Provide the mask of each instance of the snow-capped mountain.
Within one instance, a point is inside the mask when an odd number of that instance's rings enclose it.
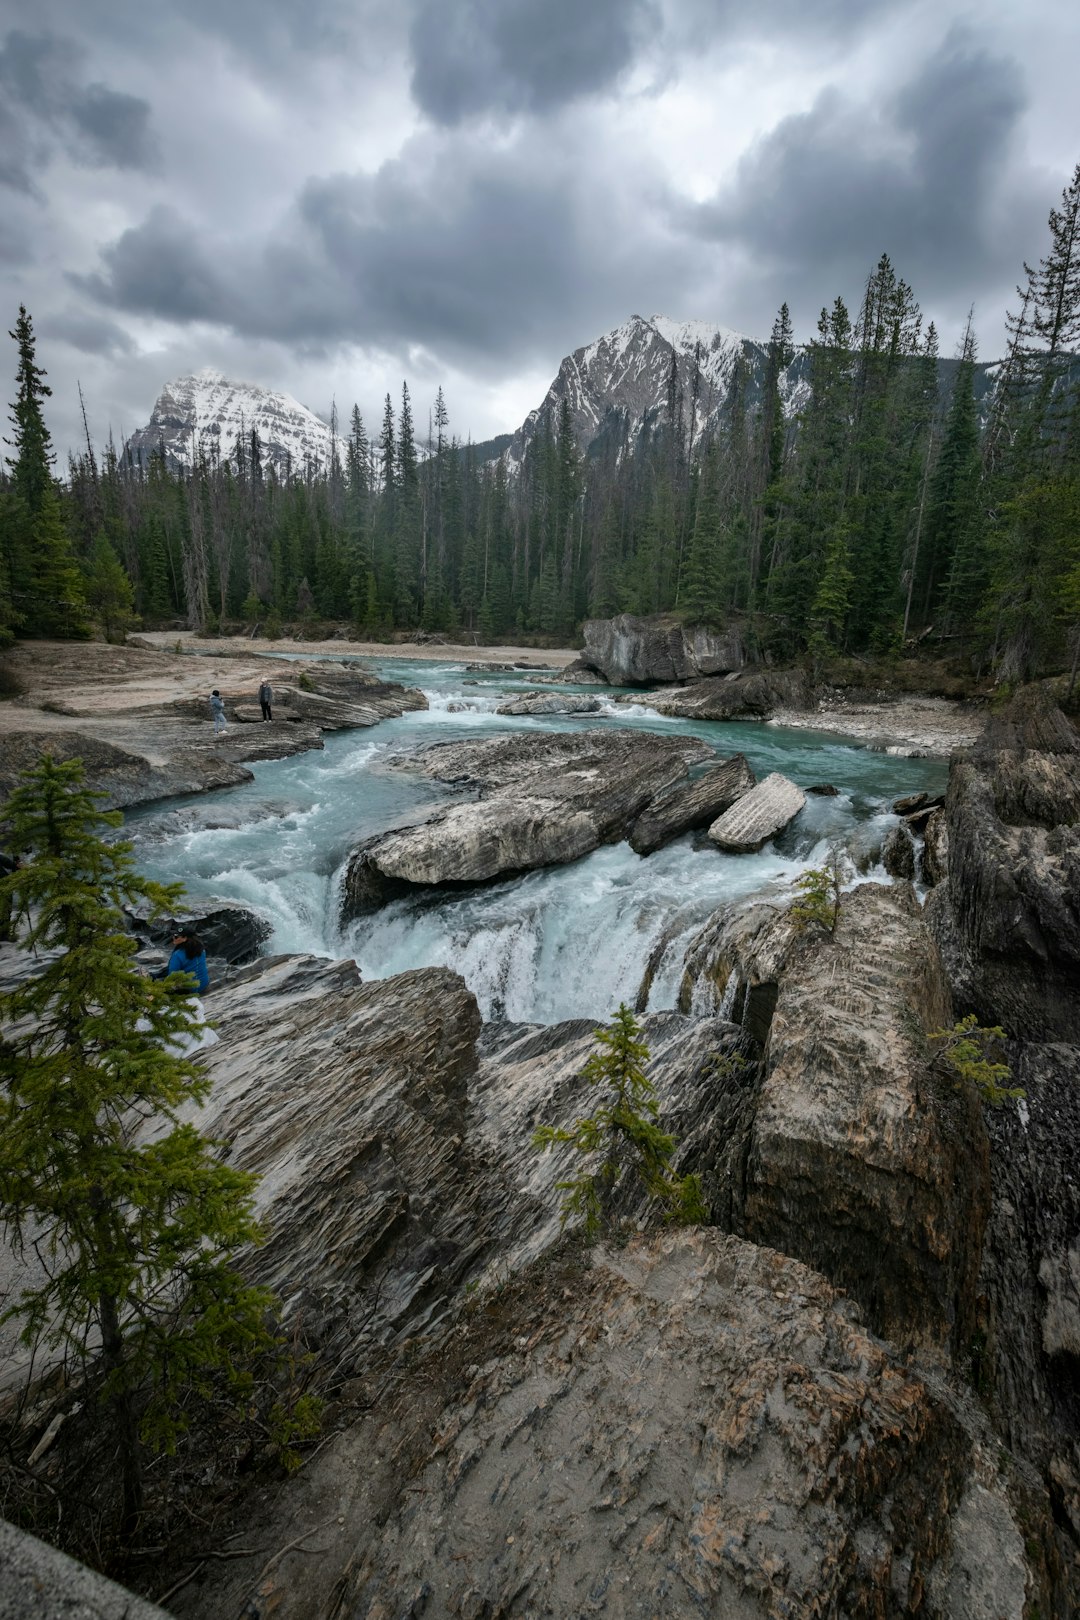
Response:
[[[326,470],[331,456],[331,429],[326,422],[288,394],[229,379],[215,370],[205,369],[196,374],[175,379],[162,388],[147,426],[136,431],[127,441],[127,450],[143,464],[163,446],[169,465],[190,467],[196,443],[209,460],[233,458],[238,435],[249,444],[252,428],[259,433],[264,471],[273,466],[282,477],[288,468],[299,474],[309,468]],[[345,445],[339,437],[338,454],[344,459]]]
[[[573,352],[563,362],[541,405],[531,412],[513,438],[508,454],[511,467],[520,465],[529,442],[548,417],[554,422],[563,398],[568,399],[576,440],[584,451],[614,425],[630,433],[665,407],[673,352],[677,363],[678,381],[689,430],[693,372],[698,370],[698,393],[694,415],[694,438],[726,412],[737,362],[744,363],[748,404],[759,398],[769,345],[718,325],[698,321],[678,322],[660,314],[647,319],[636,315],[612,331]],[[781,377],[781,392],[788,412],[799,408],[805,392],[805,356],[801,350]]]

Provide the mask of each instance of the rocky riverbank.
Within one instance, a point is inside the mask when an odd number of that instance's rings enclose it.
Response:
[[[3,656],[7,679],[21,690],[0,705],[0,798],[7,795],[21,771],[48,752],[58,759],[82,758],[89,785],[102,794],[105,808],[122,808],[176,795],[203,792],[252,780],[246,764],[321,748],[324,731],[367,726],[427,705],[421,692],[383,681],[358,666],[284,663],[251,656],[246,660],[189,657],[145,647],[38,642],[22,644]],[[227,729],[217,734],[211,722],[208,697],[217,686],[226,706]],[[272,682],[274,721],[262,724],[256,693],[263,680]]]

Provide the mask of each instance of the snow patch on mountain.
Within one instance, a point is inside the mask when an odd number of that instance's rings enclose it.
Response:
[[[648,318],[636,315],[567,356],[540,406],[530,413],[503,455],[509,472],[520,470],[530,442],[549,422],[554,430],[563,398],[568,402],[574,434],[580,448],[586,451],[615,416],[631,442],[644,424],[657,419],[666,406],[673,355],[686,426],[698,443],[706,431],[717,427],[730,407],[733,383],[740,365],[748,407],[760,400],[769,345],[721,325],[699,321],[678,321],[658,313]],[[805,351],[800,350],[779,380],[784,414],[793,414],[803,407],[807,394]]]
[[[191,468],[197,450],[209,461],[235,460],[238,438],[248,447],[253,429],[259,434],[263,471],[273,467],[280,477],[326,470],[331,460],[332,434],[329,424],[287,393],[229,379],[217,370],[207,368],[167,383],[157,399],[147,426],[130,435],[126,448],[133,458],[145,465],[153,454],[162,449],[170,466]],[[338,436],[338,456],[344,459],[346,442]]]

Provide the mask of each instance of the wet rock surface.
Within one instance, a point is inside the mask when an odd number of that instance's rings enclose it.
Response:
[[[207,696],[166,698],[121,711],[75,704],[56,699],[44,713],[27,707],[25,730],[17,724],[22,714],[8,713],[0,753],[0,798],[7,796],[21,772],[48,754],[59,760],[82,759],[88,786],[101,795],[103,809],[125,808],[168,797],[204,792],[253,780],[245,764],[323,748],[322,731],[368,726],[427,705],[422,692],[377,681],[362,671],[320,671],[311,691],[284,685],[274,688],[274,722],[255,725],[236,722],[237,707],[250,719],[261,718],[259,709],[245,707],[250,695],[221,687],[230,721],[222,734],[213,731]],[[155,668],[161,657],[147,654]]]
[[[661,796],[637,818],[630,831],[629,842],[637,853],[645,855],[686,832],[707,825],[719,817],[756,784],[756,777],[743,755],[737,754],[705,772],[691,783],[677,785]]]
[[[643,808],[687,774],[689,766],[711,756],[711,749],[696,740],[622,731],[563,734],[514,735],[471,743],[437,745],[397,763],[395,768],[417,770],[432,778],[481,795],[478,802],[448,807],[422,825],[381,835],[362,845],[349,861],[344,882],[343,915],[356,916],[416,887],[491,881],[505,874],[572,861],[603,843],[623,837]]]
[[[597,698],[552,693],[531,695],[517,698],[501,705],[496,711],[500,716],[515,716],[577,714],[599,713],[601,705]]]
[[[914,843],[910,832],[904,823],[891,827],[885,837],[882,849],[882,863],[889,874],[896,878],[910,881],[914,879],[916,867],[916,853]]]
[[[807,1267],[729,1236],[701,1231],[632,1242],[624,1251],[601,1250],[570,1292],[521,1314],[521,1335],[509,1352],[479,1366],[438,1416],[429,1453],[385,1524],[356,1549],[345,1611],[358,1620],[382,1620],[412,1611],[438,1617],[484,1614],[761,1617],[911,1613],[920,1607],[928,1576],[949,1543],[949,1520],[966,1483],[971,1445],[949,1405],[887,1347],[866,1332],[849,1304]]]
[[[126,911],[125,915],[139,939],[166,949],[179,930],[191,930],[197,933],[209,957],[217,958],[229,966],[243,965],[255,959],[262,944],[273,932],[269,921],[250,909],[232,901],[205,902],[197,909],[151,920],[145,907]]]
[[[932,944],[910,888],[863,885],[844,896],[836,931],[830,936],[815,928],[783,974],[768,1038],[766,1074],[754,1122],[748,1165],[744,1233],[813,1264],[862,1303],[875,1327],[900,1342],[919,1341],[966,1349],[974,1326],[976,1273],[989,1196],[987,1143],[975,1099],[935,1080],[929,1071],[925,1033],[950,1024],[950,1008]]]
[[[702,679],[681,687],[666,687],[622,701],[642,701],[659,713],[673,718],[724,720],[743,718],[769,719],[779,707],[800,708],[810,703],[811,689],[807,677],[800,671],[752,670],[719,678]],[[791,718],[787,723],[801,725],[801,719]]]
[[[612,619],[587,621],[583,628],[585,645],[579,661],[603,675],[613,685],[649,685],[685,681],[741,669],[747,661],[741,638],[736,630],[716,633],[703,626],[688,626],[663,616],[646,618],[625,614]]]
[[[952,763],[945,813],[948,842],[948,878],[934,890],[928,913],[940,947],[959,1010],[976,1012],[982,1023],[1000,1023],[1015,1037],[1040,1041],[1050,1039],[1080,1042],[1080,769],[1080,738],[1071,723],[1040,689],[1028,689],[990,723],[978,749]]]
[[[757,850],[786,827],[805,808],[806,794],[782,774],[774,772],[737,799],[735,803],[708,827],[708,837],[721,849],[735,854]]]

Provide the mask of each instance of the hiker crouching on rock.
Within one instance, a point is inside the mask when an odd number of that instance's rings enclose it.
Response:
[[[176,973],[189,973],[196,979],[200,993],[206,993],[209,987],[209,977],[205,950],[198,936],[194,932],[181,931],[172,937],[172,951],[166,966],[150,976],[158,981]]]
[[[264,680],[258,688],[258,697],[262,712],[262,717],[265,722],[272,722],[272,712],[271,707],[273,699],[272,689],[270,683]]]
[[[218,689],[213,689],[210,699],[210,703],[215,733],[226,731],[226,718],[224,702]]]

